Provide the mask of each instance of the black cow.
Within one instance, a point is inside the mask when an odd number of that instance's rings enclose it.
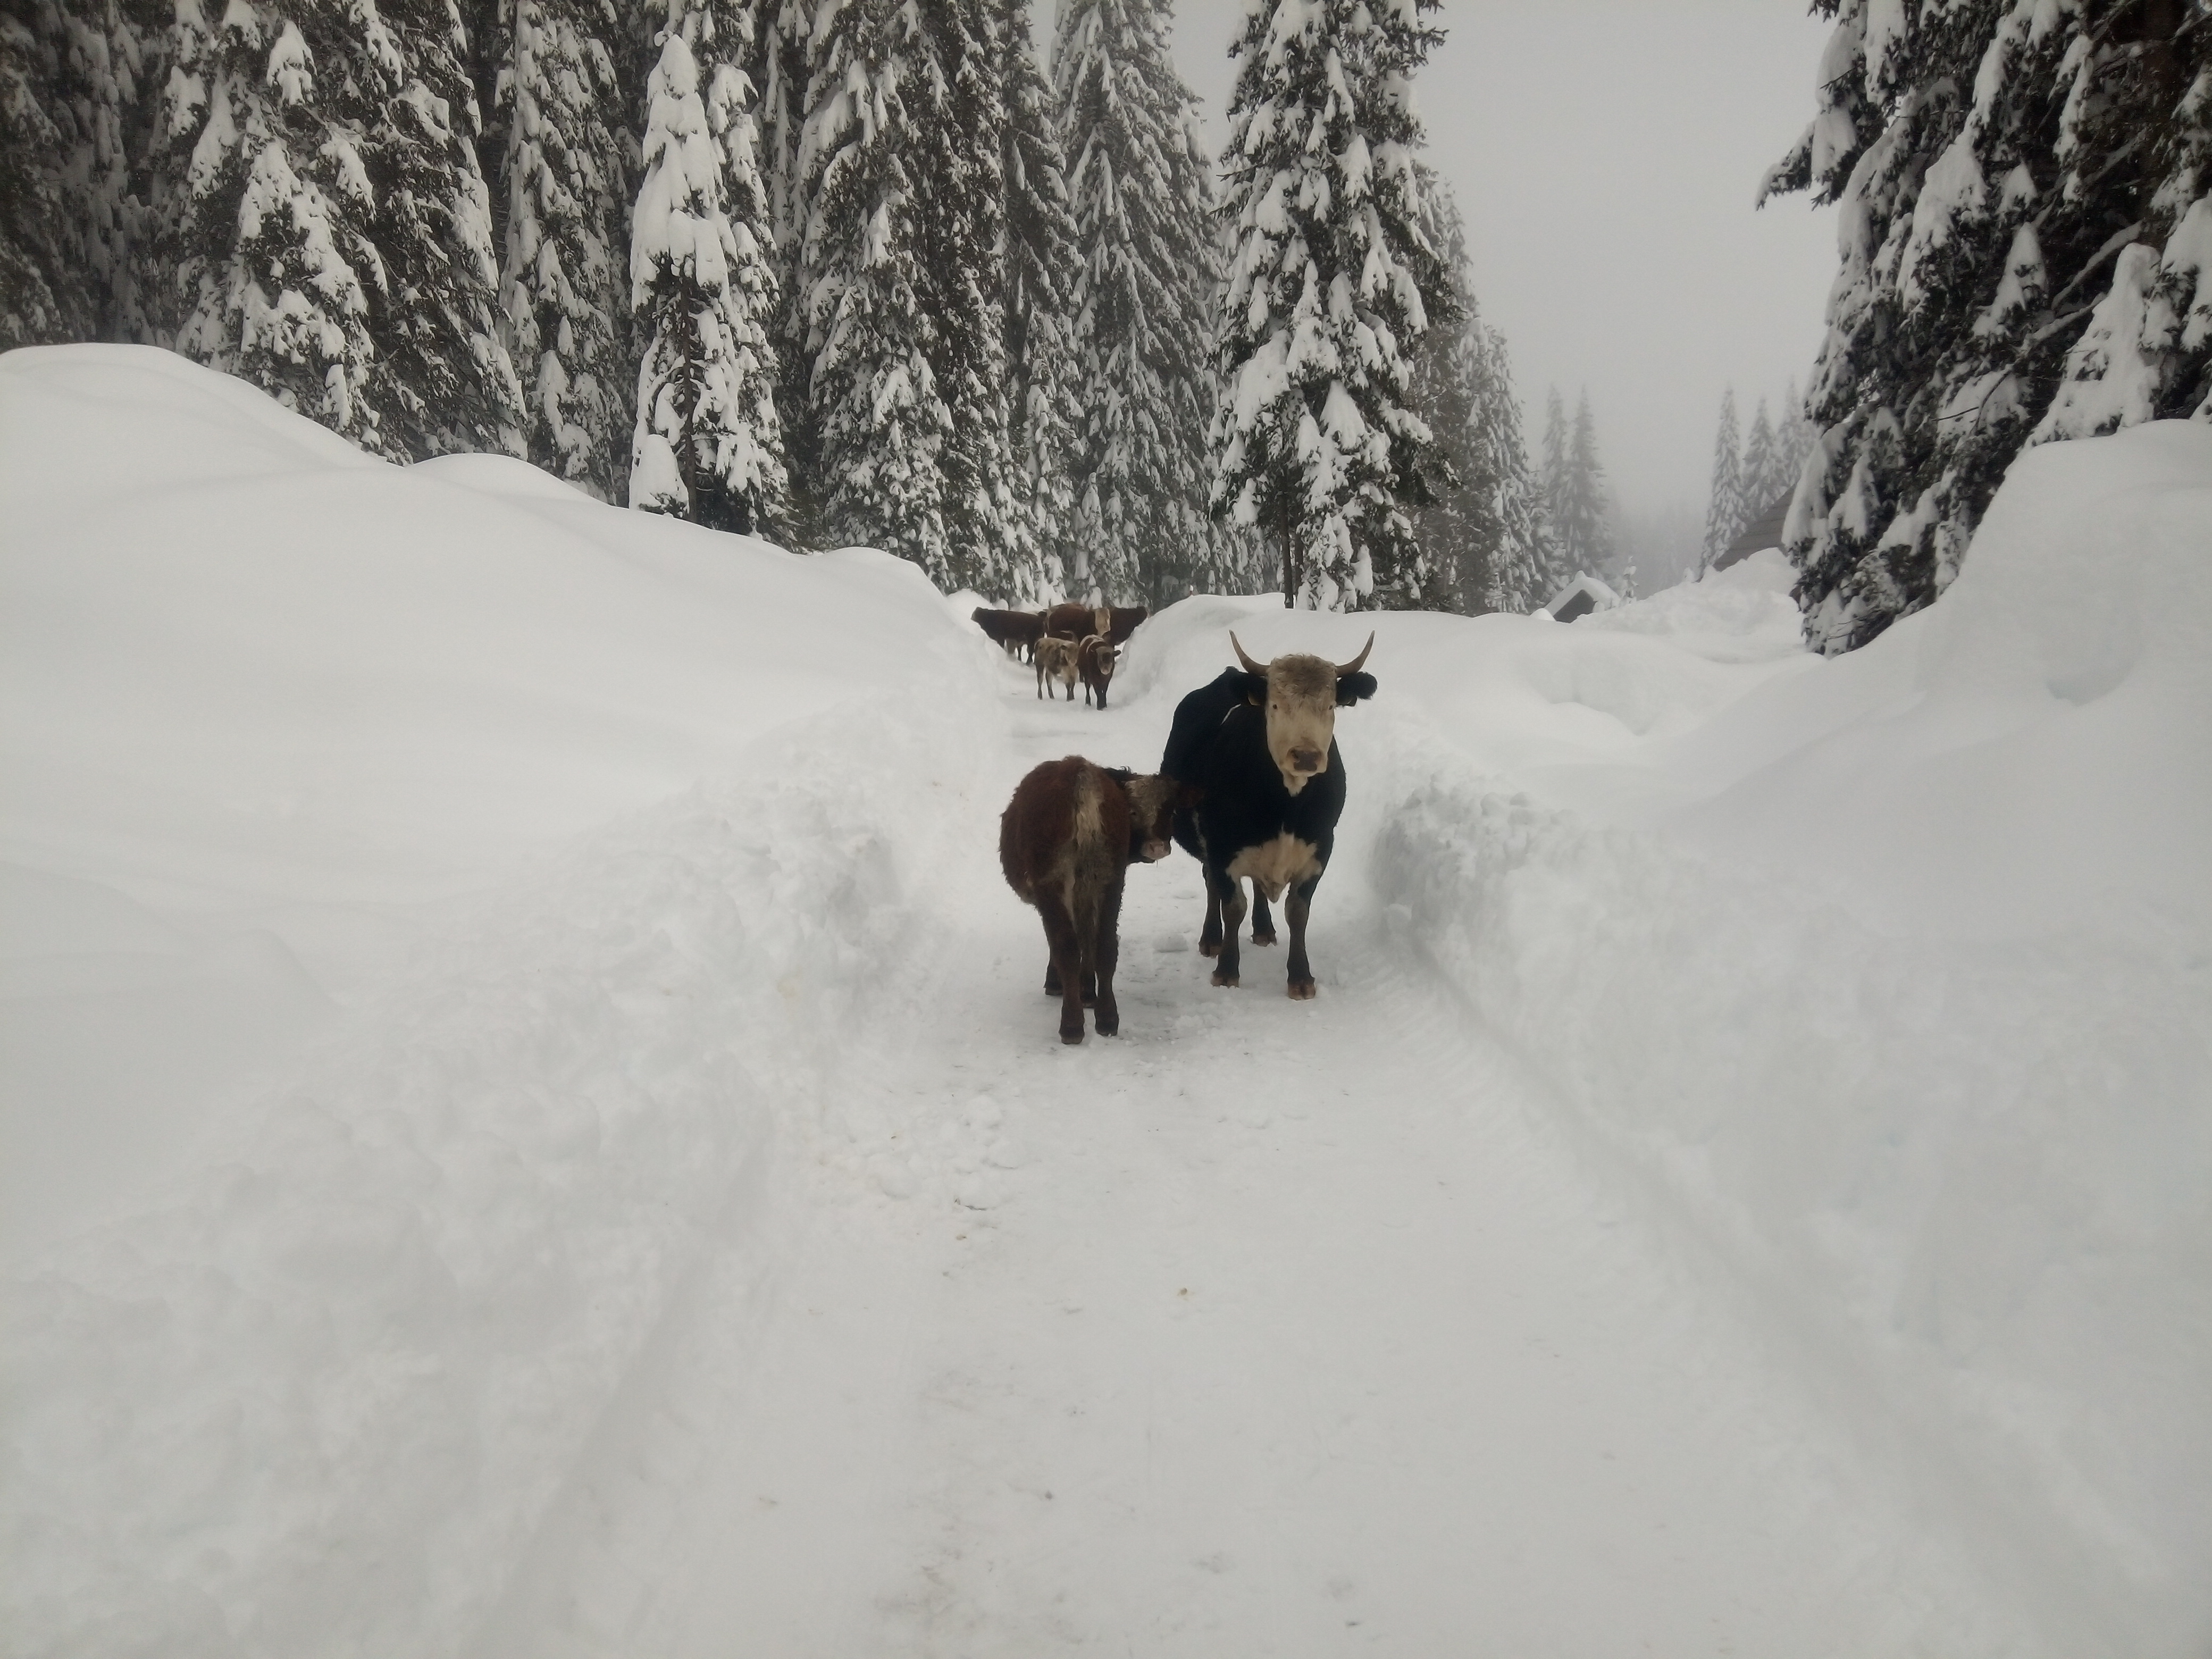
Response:
[[[1267,905],[1288,890],[1291,943],[1288,963],[1288,995],[1297,1000],[1316,994],[1304,942],[1311,898],[1333,852],[1334,830],[1346,801],[1346,777],[1333,731],[1334,710],[1375,695],[1377,682],[1363,670],[1374,635],[1354,660],[1341,665],[1310,654],[1288,654],[1261,665],[1250,659],[1231,635],[1241,665],[1185,696],[1176,708],[1160,773],[1200,793],[1196,806],[1176,816],[1175,840],[1200,861],[1205,872],[1208,905],[1200,939],[1201,954],[1219,957],[1212,983],[1232,988],[1239,983],[1238,935],[1245,911],[1242,883],[1249,878],[1254,889],[1254,943],[1272,945],[1276,938]]]

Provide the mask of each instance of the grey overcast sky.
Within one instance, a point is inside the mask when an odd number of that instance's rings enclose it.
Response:
[[[1506,335],[1534,447],[1547,386],[1558,386],[1571,410],[1579,389],[1589,391],[1602,455],[1624,507],[1642,513],[1679,503],[1704,510],[1720,396],[1733,383],[1747,423],[1760,394],[1778,402],[1787,379],[1803,383],[1820,341],[1826,295],[1836,268],[1833,210],[1814,212],[1799,196],[1752,210],[1757,181],[1811,119],[1816,64],[1828,30],[1795,0],[1448,0],[1439,16],[1449,37],[1416,82],[1433,163],[1451,185],[1469,228],[1476,297],[1486,319]],[[1225,51],[1246,10],[1245,0],[1177,0],[1174,49],[1182,76],[1201,99],[1211,148],[1219,154],[1233,66]],[[1054,0],[1037,0],[1038,40],[1050,42]]]

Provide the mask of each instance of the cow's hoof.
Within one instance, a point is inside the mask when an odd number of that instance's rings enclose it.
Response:
[[[1085,1041],[1085,1032],[1079,1027],[1071,1031],[1064,1029],[1060,1033],[1062,1044],[1072,1046],[1080,1044]]]
[[[1221,954],[1222,945],[1218,941],[1210,942],[1201,941],[1198,948],[1200,955],[1205,957],[1211,958],[1218,957]]]
[[[1278,935],[1271,930],[1263,933],[1255,931],[1251,937],[1251,943],[1257,946],[1272,946],[1278,943]]]
[[[1287,994],[1291,1000],[1312,1000],[1316,997],[1317,989],[1316,981],[1310,978],[1289,980]]]
[[[1211,983],[1215,987],[1234,988],[1239,987],[1239,978],[1235,975],[1226,975],[1217,970],[1211,976]]]
[[[1118,1036],[1119,1028],[1118,1018],[1102,1018],[1097,1021],[1097,1031],[1102,1036]]]

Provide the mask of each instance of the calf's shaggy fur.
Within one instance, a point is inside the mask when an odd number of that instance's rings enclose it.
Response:
[[[1061,997],[1060,1039],[1070,1045],[1085,1040],[1084,1006],[1093,1006],[1099,1035],[1116,1035],[1120,1020],[1112,984],[1118,958],[1118,921],[1127,867],[1133,860],[1154,860],[1168,855],[1175,810],[1191,798],[1167,779],[1103,769],[1077,755],[1039,764],[1023,779],[1002,816],[1000,844],[1002,870],[1013,893],[1039,911],[1049,949],[1045,989]]]

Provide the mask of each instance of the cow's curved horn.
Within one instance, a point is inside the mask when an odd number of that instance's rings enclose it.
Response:
[[[1371,630],[1370,638],[1361,653],[1350,662],[1338,666],[1336,672],[1339,678],[1357,672],[1361,669],[1371,651],[1376,635]]]
[[[1267,672],[1268,665],[1254,660],[1246,652],[1231,629],[1231,641],[1242,666],[1246,672],[1264,676]]]

